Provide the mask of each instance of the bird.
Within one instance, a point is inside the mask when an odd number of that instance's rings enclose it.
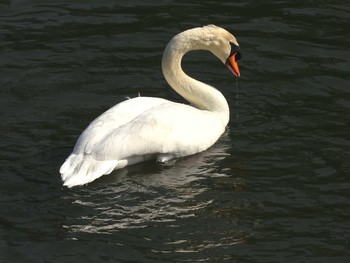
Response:
[[[211,25],[188,29],[174,36],[167,45],[162,56],[162,72],[168,84],[190,104],[173,102],[162,98],[140,96],[122,101],[103,113],[89,124],[79,137],[72,152],[59,169],[64,186],[69,188],[87,184],[104,175],[110,174],[114,170],[151,159],[161,163],[171,162],[178,158],[195,154],[204,151],[213,145],[224,132],[229,120],[230,113],[228,104],[222,93],[214,87],[197,80],[187,75],[182,69],[182,58],[188,52],[194,50],[208,50],[224,63],[237,79],[241,76],[237,61],[242,57],[240,47],[234,35],[222,27]]]

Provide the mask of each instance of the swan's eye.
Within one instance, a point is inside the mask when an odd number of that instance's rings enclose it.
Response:
[[[240,60],[242,56],[242,54],[240,50],[239,49],[236,53],[235,60],[236,58],[236,61]]]
[[[242,56],[240,49],[240,47],[232,42],[230,42],[231,49],[230,56],[231,56],[236,53],[235,57],[236,61],[240,60]]]

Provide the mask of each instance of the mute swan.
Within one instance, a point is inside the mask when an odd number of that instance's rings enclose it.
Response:
[[[191,103],[191,106],[155,97],[139,97],[127,100],[116,105],[95,119],[83,132],[78,139],[72,153],[65,161],[60,169],[61,176],[65,186],[70,187],[86,184],[117,169],[153,158],[160,162],[165,162],[180,157],[194,154],[205,150],[214,144],[223,133],[229,120],[229,109],[226,99],[217,89],[194,79],[185,74],[181,67],[181,61],[184,54],[192,50],[209,50],[225,64],[237,78],[241,75],[236,61],[240,59],[241,55],[238,42],[234,36],[224,29],[213,25],[209,25],[187,30],[173,37],[166,47],[162,59],[162,70],[166,80],[174,90]]]

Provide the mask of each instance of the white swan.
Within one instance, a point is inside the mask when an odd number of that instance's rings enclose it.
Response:
[[[224,131],[229,119],[229,107],[223,95],[216,89],[192,78],[185,74],[181,67],[181,61],[184,54],[191,50],[209,50],[225,64],[237,78],[241,75],[236,61],[240,58],[239,44],[234,36],[224,29],[213,25],[209,25],[204,27],[194,28],[183,32],[175,36],[168,44],[164,52],[162,60],[162,70],[167,81],[174,90],[191,103],[191,106],[173,102],[161,98],[147,97],[139,97],[127,100],[116,105],[95,119],[81,134],[72,153],[66,160],[60,169],[61,176],[65,186],[71,187],[88,183],[117,169],[152,158],[160,162],[165,162],[172,159],[197,153],[205,150],[216,142]]]

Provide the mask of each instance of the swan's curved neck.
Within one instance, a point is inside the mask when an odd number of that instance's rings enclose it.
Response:
[[[174,37],[168,44],[164,52],[162,60],[162,68],[165,78],[171,87],[195,107],[201,110],[206,110],[216,114],[222,121],[225,126],[229,120],[229,108],[226,100],[220,91],[204,83],[189,77],[182,69],[181,64],[182,58],[188,51],[201,49],[205,50],[209,50],[208,46],[203,44],[199,37],[188,31],[186,31]]]

